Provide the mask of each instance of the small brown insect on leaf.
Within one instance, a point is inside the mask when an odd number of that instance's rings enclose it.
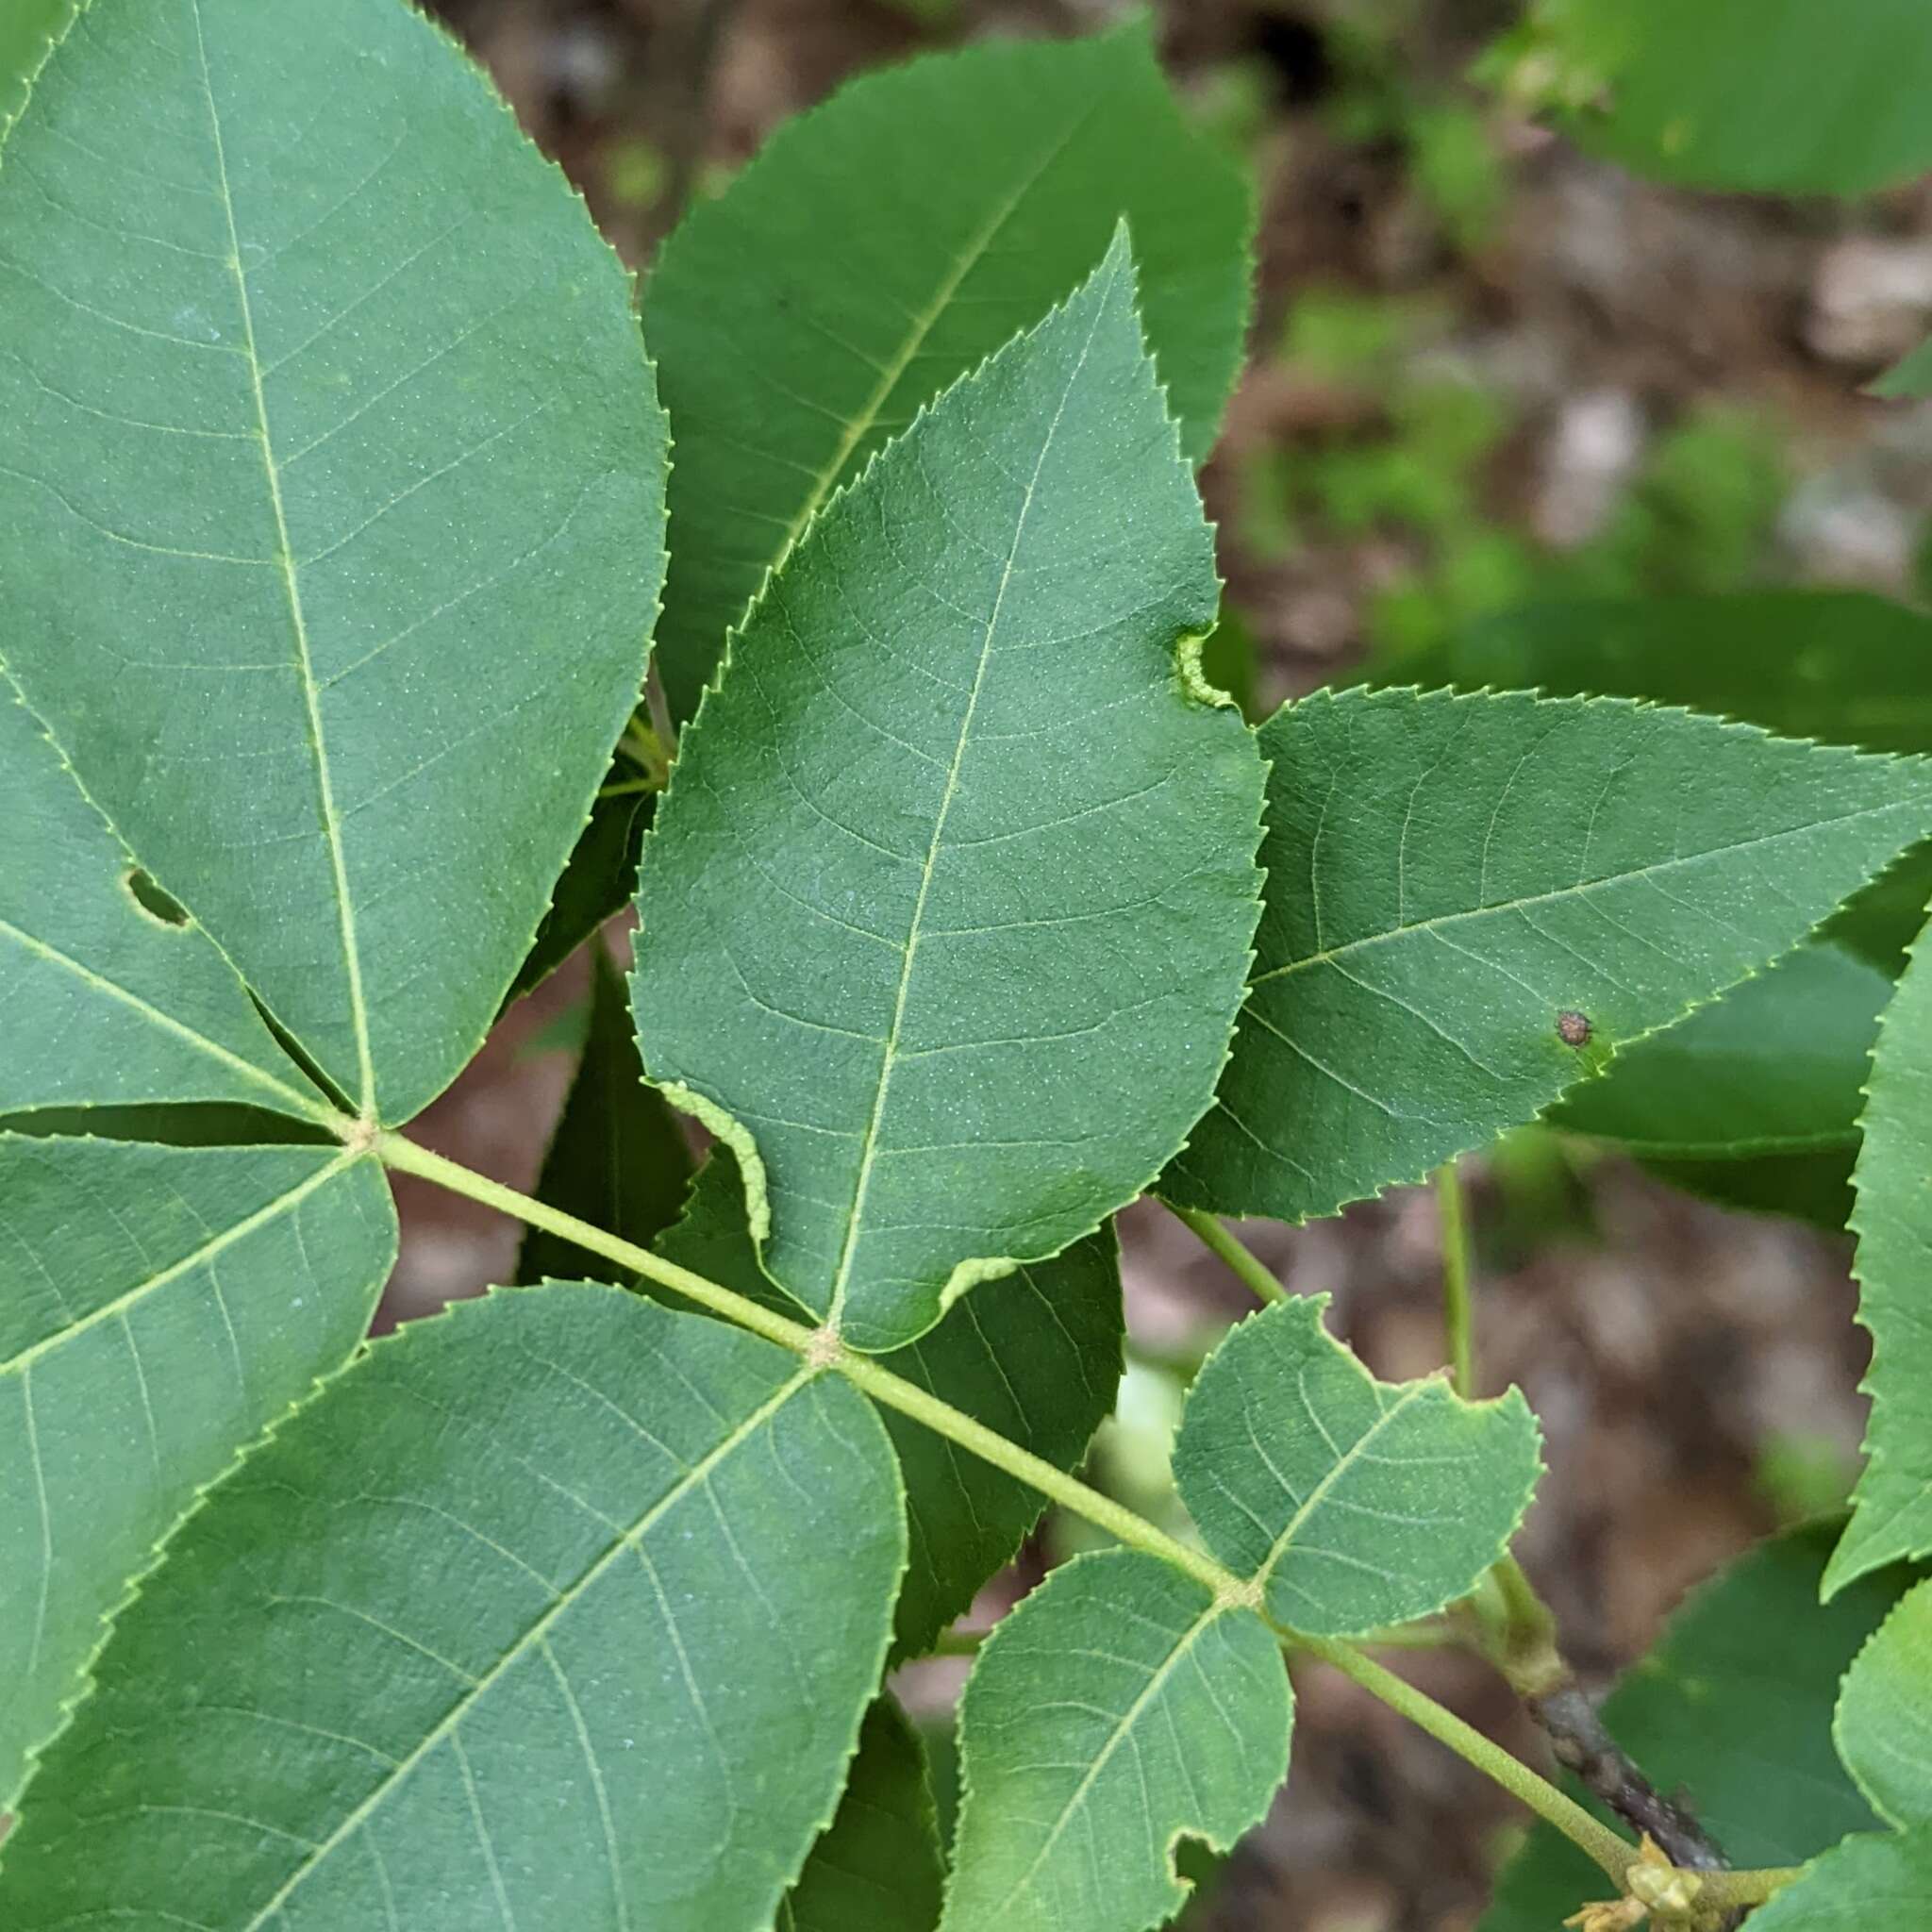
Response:
[[[1557,1013],[1556,1024],[1558,1036],[1565,1044],[1573,1048],[1581,1048],[1589,1043],[1592,1036],[1592,1024],[1587,1015],[1575,1009],[1563,1009]]]

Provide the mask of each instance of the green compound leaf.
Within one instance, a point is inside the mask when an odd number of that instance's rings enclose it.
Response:
[[[924,1747],[905,1715],[890,1697],[882,1697],[866,1714],[858,1750],[833,1823],[814,1847],[797,1882],[780,1908],[774,1932],[934,1932],[941,1912],[944,1869]]]
[[[388,1191],[374,1161],[315,1147],[181,1149],[90,1140],[0,1137],[0,1809],[17,1794],[27,1755],[50,1736],[103,1634],[103,1623],[196,1491],[357,1346],[394,1256],[397,1230]]]
[[[691,715],[730,627],[824,501],[946,386],[1038,317],[1101,256],[1118,218],[1132,225],[1147,336],[1191,458],[1205,458],[1239,363],[1249,302],[1250,191],[1227,159],[1183,121],[1156,63],[1148,27],[1140,23],[1091,41],[991,44],[861,78],[823,108],[787,125],[718,200],[699,204],[667,243],[646,293],[648,322],[677,443],[670,497],[675,536],[657,658],[674,715]]]
[[[953,1307],[931,1332],[885,1357],[885,1366],[1063,1470],[1076,1468],[1100,1423],[1114,1407],[1121,1376],[1124,1320],[1117,1243],[1105,1228],[1054,1257],[981,1285]],[[1043,1507],[1040,1492],[892,1410],[881,1414],[898,1457],[906,1484],[909,1564],[895,1613],[895,1652],[917,1656],[969,1606],[981,1585],[1008,1561],[1039,1520]],[[684,1217],[657,1243],[660,1255],[795,1318],[801,1310],[762,1274],[746,1227],[742,1191],[729,1157],[722,1149],[701,1169]]]
[[[1861,1388],[1873,1400],[1866,1439],[1867,1466],[1854,1492],[1852,1519],[1825,1576],[1827,1592],[1882,1563],[1932,1553],[1932,940],[1923,933],[1879,1030],[1855,1184],[1857,1200],[1851,1223],[1858,1238],[1855,1270],[1860,1284],[1859,1320],[1873,1336],[1873,1361]]]
[[[1272,764],[1264,864],[1269,881],[1253,988],[1216,1104],[1162,1185],[1174,1199],[1218,1211],[1306,1220],[1426,1171],[1534,1116],[1621,1046],[1670,1023],[1791,948],[1835,905],[1932,824],[1932,773],[1922,760],[1882,758],[1773,739],[1753,727],[1619,701],[1350,690],[1285,707],[1259,735]]]
[[[1316,1635],[1349,1635],[1423,1616],[1465,1594],[1504,1551],[1526,1508],[1541,1471],[1539,1430],[1520,1390],[1480,1404],[1462,1400],[1440,1378],[1393,1385],[1379,1382],[1321,1324],[1325,1296],[1290,1300],[1250,1317],[1231,1332],[1201,1372],[1190,1395],[1173,1457],[1176,1488],[1211,1550],[1231,1568],[1262,1582],[1267,1608],[1277,1621]]]
[[[47,1755],[0,1872],[0,1918],[15,1932],[121,1918],[242,1932],[275,1924],[472,1932],[481,1925],[569,1926],[590,1932],[759,1932],[828,1821],[883,1658],[905,1543],[891,1449],[868,1406],[849,1386],[746,1334],[606,1288],[570,1284],[495,1294],[380,1342],[303,1407],[183,1524],[96,1663],[96,1691]]]
[[[1119,233],[1103,264],[1063,307],[954,388],[823,512],[752,614],[682,748],[643,856],[634,1002],[647,1075],[730,1141],[742,1160],[766,1272],[798,1301],[869,1351],[916,1338],[968,1285],[1063,1249],[1144,1189],[1206,1106],[1224,1058],[1256,914],[1254,852],[1263,774],[1254,739],[1232,708],[1204,701],[1187,642],[1210,625],[1216,598],[1210,538],[1141,340],[1125,235]]]
[[[962,1699],[959,1731],[964,1791],[941,1932],[1139,1932],[1165,1923],[1186,1900],[1174,1857],[1182,1837],[1199,1838],[1224,1851],[1263,1815],[1286,1774],[1293,1702],[1276,1641],[1251,1610],[1219,1604],[1204,1586],[1143,1553],[1115,1549],[1080,1557],[1059,1568],[998,1625],[979,1656]]]
[[[1859,1654],[1842,1683],[1832,1733],[1841,1759],[1877,1813],[1898,1828],[1932,1825],[1932,1580],[1908,1591]]]
[[[681,1213],[693,1162],[675,1113],[658,1092],[642,1083],[623,979],[601,945],[593,947],[591,1018],[579,1065],[545,1157],[535,1192],[536,1198],[643,1248],[649,1246]],[[532,1227],[522,1242],[515,1277],[521,1283],[582,1276],[630,1283],[629,1273],[558,1236]]]
[[[0,825],[6,826],[6,862],[0,865],[0,1008],[7,1024],[0,1058],[0,1115],[53,1108],[135,1106],[160,1101],[229,1103],[309,1116],[322,1102],[277,1045],[218,950],[192,924],[168,925],[133,896],[134,866],[6,680],[0,677]]]
[[[1541,10],[1551,38],[1536,58],[1559,64],[1591,105],[1565,119],[1590,146],[1644,175],[1684,185],[1782,194],[1857,194],[1909,178],[1932,166],[1932,129],[1917,107],[1932,84],[1932,16],[1919,0],[1851,0],[1839,8],[1796,0],[1563,0]]]
[[[126,0],[88,9],[42,72],[0,168],[0,656],[90,791],[159,885],[197,918],[279,1021],[343,1091],[389,1122],[412,1115],[470,1058],[525,954],[639,688],[660,566],[665,435],[621,270],[566,189],[450,41],[397,0],[266,9],[252,0]]]
[[[1802,1877],[1751,1915],[1752,1932],[1871,1932],[1874,1927],[1903,1928],[1923,1924],[1932,1894],[1932,1826],[1923,1826],[1903,1835],[1852,1837],[1812,1862]]]
[[[1657,1647],[1624,1675],[1602,1707],[1606,1726],[1662,1790],[1685,1792],[1701,1822],[1740,1868],[1798,1864],[1851,1832],[1872,1830],[1877,1823],[1831,1748],[1832,1711],[1841,1674],[1911,1579],[1900,1569],[1860,1581],[1821,1609],[1817,1591],[1836,1525],[1811,1525],[1755,1548],[1686,1600]],[[1478,1932],[1550,1932],[1584,1901],[1603,1896],[1603,1874],[1586,1856],[1547,1825],[1539,1824],[1500,1877],[1497,1897]]]
[[[1604,1078],[1585,1083],[1546,1113],[1550,1124],[1616,1142],[1664,1177],[1733,1205],[1771,1208],[1841,1228],[1851,1207],[1850,1178],[1873,1043],[1893,985],[1884,974],[1839,947],[1823,941],[1804,946],[1729,994],[1619,1054]]]

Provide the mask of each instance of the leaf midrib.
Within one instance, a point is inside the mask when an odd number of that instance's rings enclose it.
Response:
[[[460,1724],[510,1668],[547,1638],[550,1628],[627,1552],[635,1550],[658,1521],[709,1476],[710,1473],[801,1391],[824,1372],[808,1365],[799,1370],[678,1478],[568,1588],[559,1591],[555,1602],[509,1644],[493,1666],[471,1682],[419,1744],[389,1769],[371,1792],[305,1856],[299,1865],[250,1919],[242,1932],[258,1932],[280,1912],[289,1898],[387,1799],[391,1791],[446,1738],[453,1737]]]
[[[1056,439],[1070,398],[1089,358],[1105,307],[1105,296],[1095,300],[1088,334],[1063,387],[1062,394],[1045,432],[1015,522],[1012,539],[991,612],[985,622],[974,673],[926,853],[910,918],[891,1018],[883,1048],[874,1103],[862,1141],[858,1171],[825,1318],[835,1330],[842,1311],[864,1217],[864,1210],[907,1008],[923,921],[945,826],[958,791],[959,778],[1005,601],[1044,464]]]
[[[263,467],[275,525],[275,558],[283,578],[317,784],[320,819],[329,857],[358,1059],[358,1110],[365,1119],[375,1116],[375,1079],[354,908],[347,877],[340,816],[334,800],[332,777],[295,559],[290,537],[278,465],[275,455],[246,274],[242,258],[235,207],[221,123],[207,52],[200,0],[190,0],[195,23],[198,57],[229,244],[227,260],[242,322],[244,347]]]
[[[1811,836],[1824,830],[1899,811],[1912,802],[1901,799],[1720,846],[1543,891],[1398,924],[1287,962],[1257,975],[1250,983],[1251,991],[1268,983],[1418,933],[1430,932],[1528,908],[1587,896],[1593,891],[1739,854],[1786,840]]]
[[[1359,1436],[1317,1482],[1272,1546],[1265,1560],[1257,1572],[1257,1580],[1266,1584],[1302,1529],[1341,1479],[1355,1465],[1368,1448],[1395,1418],[1435,1385],[1429,1379],[1407,1385],[1394,1402],[1383,1408],[1370,1427]],[[1305,1395],[1304,1401],[1311,1416],[1321,1425]]]

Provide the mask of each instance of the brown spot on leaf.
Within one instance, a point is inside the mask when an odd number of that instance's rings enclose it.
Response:
[[[1562,1041],[1573,1048],[1580,1048],[1588,1044],[1592,1036],[1592,1024],[1587,1015],[1575,1009],[1565,1009],[1558,1012],[1557,1019],[1557,1031]]]

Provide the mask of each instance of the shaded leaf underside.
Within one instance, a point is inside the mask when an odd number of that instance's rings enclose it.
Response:
[[[676,1117],[661,1096],[642,1081],[623,979],[600,944],[591,949],[591,1015],[579,1064],[545,1156],[535,1191],[537,1199],[642,1248],[650,1246],[681,1212],[691,1170],[691,1156]],[[585,1277],[629,1282],[629,1272],[559,1236],[530,1227],[520,1247],[515,1277],[520,1283]]]
[[[778,1910],[775,1932],[934,1932],[942,1901],[943,1863],[923,1744],[902,1711],[888,1694],[871,1707],[833,1823],[813,1848],[803,1873]]]

